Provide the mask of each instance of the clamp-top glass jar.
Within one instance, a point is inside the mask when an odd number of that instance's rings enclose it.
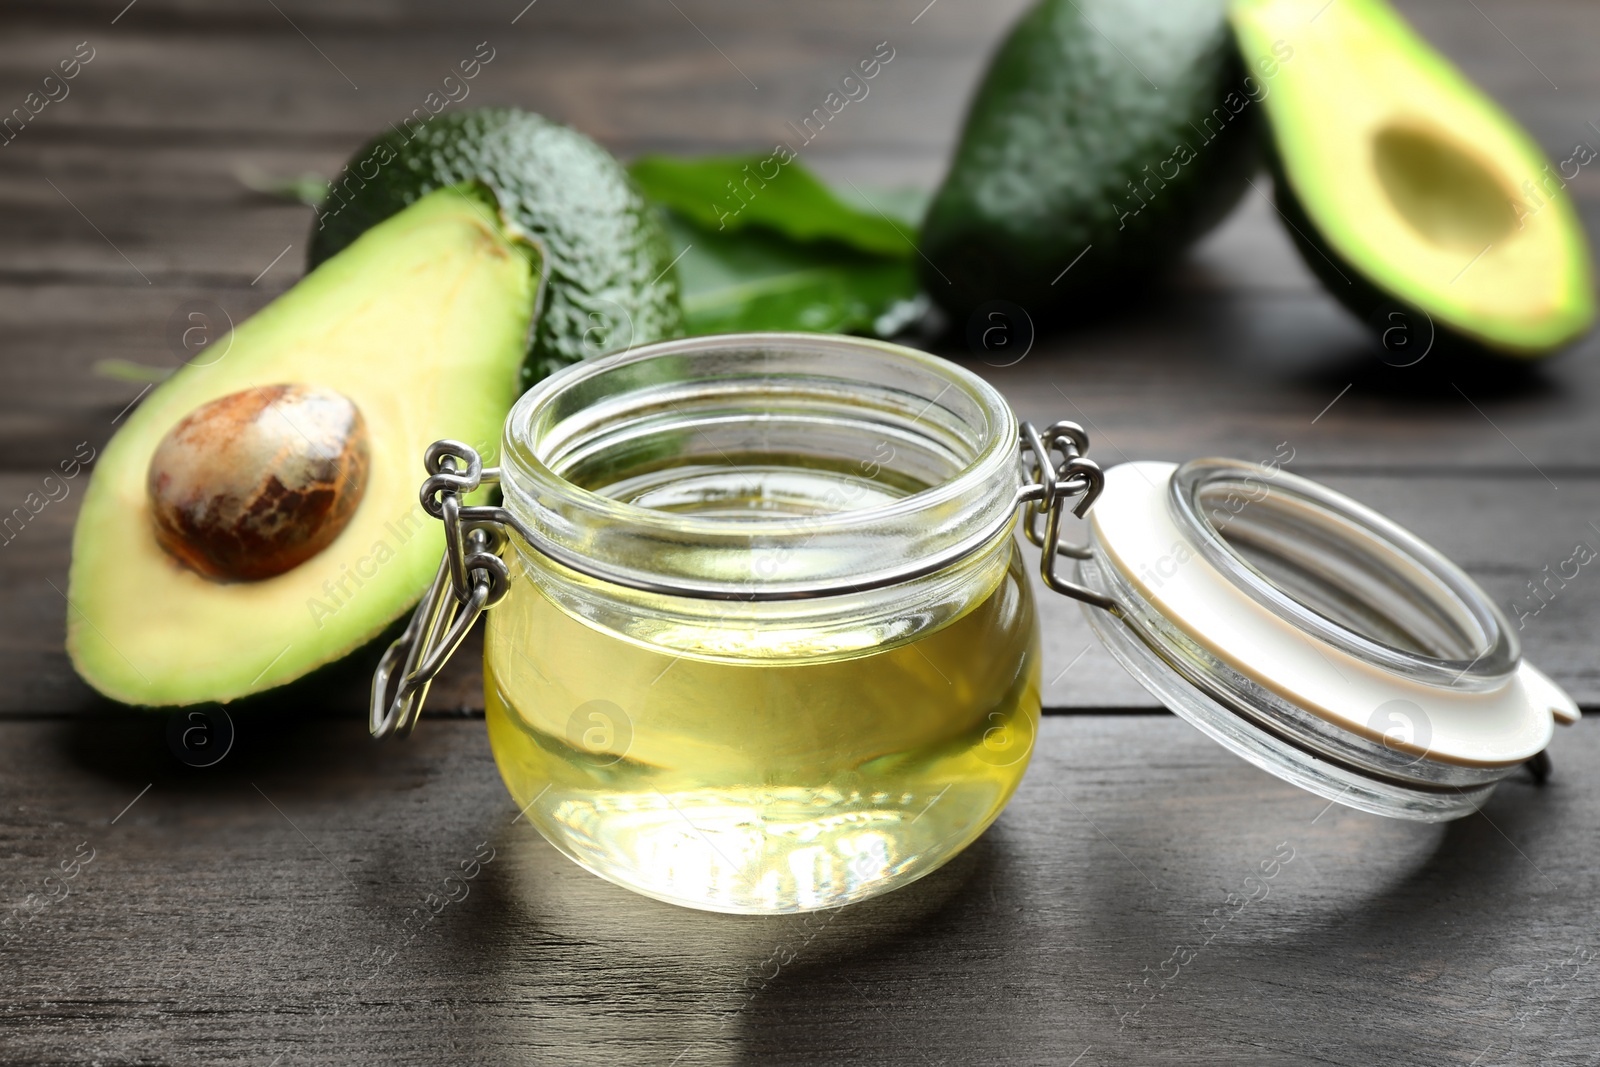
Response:
[[[531,536],[514,537],[507,592],[489,616],[485,657],[487,717],[498,766],[526,818],[573,860],[615,882],[672,902],[727,911],[775,912],[836,906],[901,885],[933,870],[976,838],[1008,802],[1028,763],[1040,709],[1037,622],[1013,535],[1021,476],[1016,418],[995,390],[954,364],[888,345],[812,335],[694,338],[577,366],[542,383],[521,398],[507,421],[500,481],[506,513]]]
[[[1019,473],[1014,417],[993,392],[952,365],[810,336],[772,344],[735,338],[685,342],[575,369],[526,394],[508,420],[501,483],[507,510],[606,579],[589,576],[516,542],[520,575],[489,619],[485,659],[488,728],[502,775],[529,819],[562,851],[594,872],[660,899],[739,912],[837,906],[918,878],[970,843],[1001,810],[1022,777],[1040,708],[1035,612],[1012,538]],[[787,596],[823,584],[861,588],[828,596]]]
[[[1042,553],[1044,584],[1082,601],[1115,654],[1168,705],[1241,756],[1312,791],[1383,814],[1438,820],[1462,814],[1548,741],[1552,716],[1576,714],[1566,696],[1524,664],[1487,597],[1431,549],[1343,498],[1277,471],[1124,464],[1083,549],[1061,542],[1063,511],[1085,514],[1107,485],[1078,426],[1061,422],[1042,434],[1019,422],[994,388],[950,362],[889,344],[821,335],[749,334],[672,341],[566,369],[527,392],[507,418],[501,471],[485,471],[471,448],[447,441],[430,448],[423,504],[446,524],[448,553],[434,586],[374,678],[373,733],[408,733],[432,678],[481,610],[491,605],[484,656],[488,729],[500,771],[526,818],[571,859],[616,883],[674,903],[722,911],[771,913],[834,907],[896,888],[934,870],[981,834],[1015,791],[1031,755],[1040,709],[1038,623],[1014,534],[1019,517]],[[1362,695],[1439,718],[1440,753],[1409,738],[1400,753],[1327,690],[1314,665],[1282,676],[1301,640],[1336,673],[1341,657],[1364,672]],[[1493,654],[1494,671],[1419,682],[1384,642],[1422,619],[1471,617],[1444,662]],[[1185,512],[1226,486],[1261,484],[1273,483],[1226,539]],[[460,495],[498,477],[503,507],[465,506]],[[1061,556],[1081,559],[1082,586],[1055,573]],[[1252,646],[1277,643],[1271,664],[1250,663]],[[1361,627],[1328,605],[1364,604]],[[1251,585],[1286,589],[1287,610]],[[1308,596],[1308,575],[1331,593]]]

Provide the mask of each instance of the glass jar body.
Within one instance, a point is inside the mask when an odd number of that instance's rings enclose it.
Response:
[[[965,600],[941,622],[913,600],[906,614],[842,620],[813,649],[792,629],[785,641],[747,640],[753,632],[770,637],[785,624],[752,627],[749,615],[702,627],[690,642],[656,643],[609,628],[571,608],[571,591],[524,576],[490,616],[485,665],[489,734],[499,768],[518,806],[551,843],[586,869],[641,893],[682,905],[729,912],[780,913],[840,906],[896,888],[931,872],[972,842],[1003,809],[1025,771],[1039,724],[1038,624],[1019,554],[1007,535],[981,559],[966,562]],[[875,643],[886,622],[900,637]],[[711,653],[744,645],[746,654]],[[855,628],[863,640],[839,640]]]
[[[511,590],[489,615],[485,666],[489,735],[503,776],[527,820],[577,863],[623,886],[678,904],[728,912],[777,913],[836,907],[901,886],[935,869],[977,837],[1009,800],[1031,756],[1040,706],[1037,621],[1014,538],[1021,479],[1016,418],[994,390],[971,373],[922,353],[856,338],[755,334],[685,339],[569,368],[526,393],[508,419],[501,482],[506,508],[530,534],[513,542]]]

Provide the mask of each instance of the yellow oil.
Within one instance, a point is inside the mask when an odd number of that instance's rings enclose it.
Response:
[[[987,576],[942,623],[912,607],[885,632],[882,617],[814,630],[708,624],[685,635],[635,626],[626,635],[546,592],[536,567],[489,615],[485,664],[488,731],[499,769],[524,816],[563,852],[590,871],[642,893],[683,905],[729,912],[775,913],[835,907],[895,888],[935,869],[979,836],[1014,793],[1031,756],[1040,708],[1036,621],[1019,553],[1007,540],[972,571]],[[613,495],[667,505],[661,509],[726,514],[742,511],[743,494],[685,489],[691,479],[650,476]],[[790,470],[760,478],[765,506],[789,491],[782,511],[805,511],[828,474]],[[903,495],[909,489],[875,480],[864,501]]]

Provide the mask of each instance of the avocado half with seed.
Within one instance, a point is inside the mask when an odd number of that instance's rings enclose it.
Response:
[[[493,459],[506,415],[519,392],[519,375],[541,284],[538,250],[502,218],[490,194],[474,186],[438,190],[370,229],[280,297],[150,393],[108,444],[94,470],[73,534],[67,648],[79,673],[103,695],[133,705],[176,705],[231,700],[290,682],[370,641],[418,599],[436,571],[443,547],[442,528],[420,508],[421,456],[440,437],[465,439]]]
[[[358,150],[334,181],[313,225],[307,265],[313,268],[348,245],[367,229],[438,188],[464,181],[480,182],[494,191],[508,217],[539,246],[547,264],[544,302],[528,352],[523,388],[563,366],[587,358],[683,335],[684,325],[670,243],[660,220],[621,165],[606,150],[581,133],[537,115],[510,107],[446,111],[420,126],[393,127]]]
[[[1544,355],[1582,336],[1594,319],[1595,307],[1589,250],[1579,220],[1558,176],[1532,138],[1380,0],[1238,0],[1230,15],[1246,63],[1288,43],[1293,58],[1283,64],[1264,105],[1271,131],[1278,201],[1304,259],[1335,297],[1364,319],[1383,328],[1393,317],[1385,309],[1425,314],[1438,341],[1522,358]]]

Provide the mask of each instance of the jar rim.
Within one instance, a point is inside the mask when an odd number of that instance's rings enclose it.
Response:
[[[1387,517],[1319,483],[1276,469],[1239,461],[1207,457],[1191,460],[1177,468],[1169,484],[1168,504],[1173,515],[1190,534],[1203,555],[1235,585],[1285,621],[1353,655],[1427,684],[1470,690],[1497,687],[1518,670],[1521,660],[1520,643],[1497,606],[1468,575],[1438,550]],[[1462,646],[1452,654],[1407,647],[1366,632],[1281,587],[1230,541],[1200,498],[1213,486],[1228,486],[1239,481],[1253,482],[1261,491],[1244,510],[1262,510],[1279,498],[1293,503],[1305,515],[1321,515],[1325,521],[1319,532],[1341,548],[1383,556],[1376,577],[1391,591],[1408,590],[1419,603],[1457,630]]]
[[[771,332],[697,336],[658,343],[574,364],[539,382],[518,400],[505,422],[502,483],[508,509],[572,551],[605,563],[610,552],[582,534],[585,528],[625,532],[631,544],[703,542],[733,549],[798,541],[824,542],[917,530],[919,558],[961,555],[978,549],[1014,519],[1016,489],[1022,482],[1017,450],[1018,422],[1008,403],[994,387],[973,372],[940,357],[887,342],[839,335]],[[865,398],[875,386],[867,381],[873,369],[911,374],[936,391],[911,423],[962,404],[982,425],[963,423],[977,435],[949,476],[891,500],[812,514],[689,515],[627,502],[578,484],[563,473],[559,448],[583,437],[584,426],[552,441],[550,421],[563,403],[586,390],[603,396],[607,376],[646,382],[646,386],[616,394],[636,404],[646,401],[677,407],[706,386],[693,378],[674,378],[670,370],[686,357],[738,359],[743,352],[753,356],[752,381],[769,372],[776,383],[783,370],[812,358],[847,358],[861,365],[861,379],[818,378],[839,405],[849,405],[853,388]],[[842,568],[852,578],[868,581],[877,563],[857,550],[859,558]],[[955,508],[962,518],[948,531],[919,528]],[[716,578],[688,573],[687,586],[718,584]],[[567,418],[599,408],[592,404],[569,411]],[[791,585],[799,589],[820,576],[809,574]],[[658,364],[664,372],[652,377],[648,365]]]

